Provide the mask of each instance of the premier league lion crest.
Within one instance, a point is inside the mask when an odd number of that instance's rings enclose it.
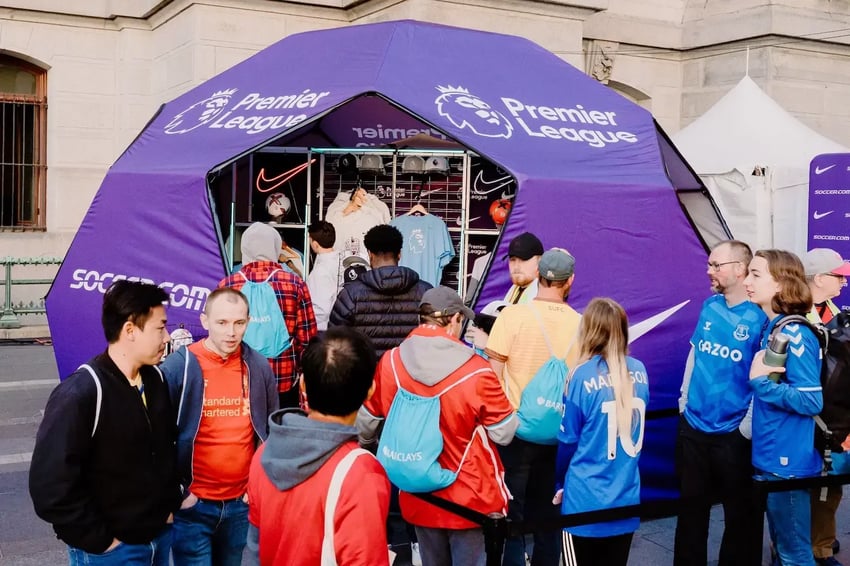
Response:
[[[512,125],[503,114],[493,109],[487,102],[472,94],[466,89],[460,86],[439,86],[435,88],[441,93],[435,100],[439,115],[446,117],[454,126],[460,129],[466,128],[478,135],[485,137],[502,137],[506,139],[511,137],[513,129]]]
[[[188,132],[208,123],[220,115],[229,102],[231,97],[238,89],[231,89],[216,92],[211,96],[194,104],[185,110],[176,115],[164,128],[165,134],[180,134]]]

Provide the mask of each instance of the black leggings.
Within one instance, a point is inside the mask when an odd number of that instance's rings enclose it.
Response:
[[[562,550],[565,566],[627,566],[633,533],[630,533],[608,537],[583,537],[569,534],[566,530],[562,534]]]

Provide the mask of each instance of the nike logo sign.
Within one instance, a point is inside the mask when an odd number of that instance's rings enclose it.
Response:
[[[258,191],[262,193],[271,192],[306,169],[317,160],[314,158],[307,163],[301,164],[272,178],[266,178],[265,169],[261,168],[257,176],[255,184]]]
[[[660,313],[633,325],[629,327],[629,342],[630,344],[660,325],[688,303],[691,301],[687,300]]]
[[[837,165],[833,164],[822,168],[818,166],[816,166],[815,171],[815,175],[819,175],[827,171],[828,171],[836,166]]]
[[[479,171],[473,183],[472,191],[474,194],[483,195],[489,194],[503,189],[509,186],[513,181],[512,175],[508,175],[489,181],[484,179],[483,175],[483,171]]]
[[[455,218],[455,222],[458,226],[462,226],[462,218],[460,217]],[[469,223],[470,223],[482,217],[480,216],[476,217],[474,217],[469,219]]]
[[[818,220],[825,217],[834,212],[833,210],[822,213],[818,213],[816,210],[813,214],[813,219]]]
[[[419,196],[420,198],[423,197],[427,196],[431,194],[439,191],[443,189],[439,186],[438,188],[432,189],[426,191],[422,191]]]

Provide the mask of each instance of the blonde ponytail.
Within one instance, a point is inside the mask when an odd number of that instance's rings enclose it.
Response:
[[[583,315],[579,333],[580,361],[585,361],[598,354],[606,363],[609,374],[608,378],[614,393],[616,413],[617,431],[625,451],[629,453],[634,453],[633,433],[635,424],[633,407],[634,391],[634,383],[629,373],[626,360],[628,349],[628,321],[624,310],[617,302],[607,298],[594,298],[588,305]]]

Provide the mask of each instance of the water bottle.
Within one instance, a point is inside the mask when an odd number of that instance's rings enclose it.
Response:
[[[772,337],[765,352],[764,359],[764,363],[769,366],[778,367],[784,367],[786,362],[789,337],[781,332]],[[767,376],[771,380],[778,383],[782,374],[778,372],[772,372]]]

